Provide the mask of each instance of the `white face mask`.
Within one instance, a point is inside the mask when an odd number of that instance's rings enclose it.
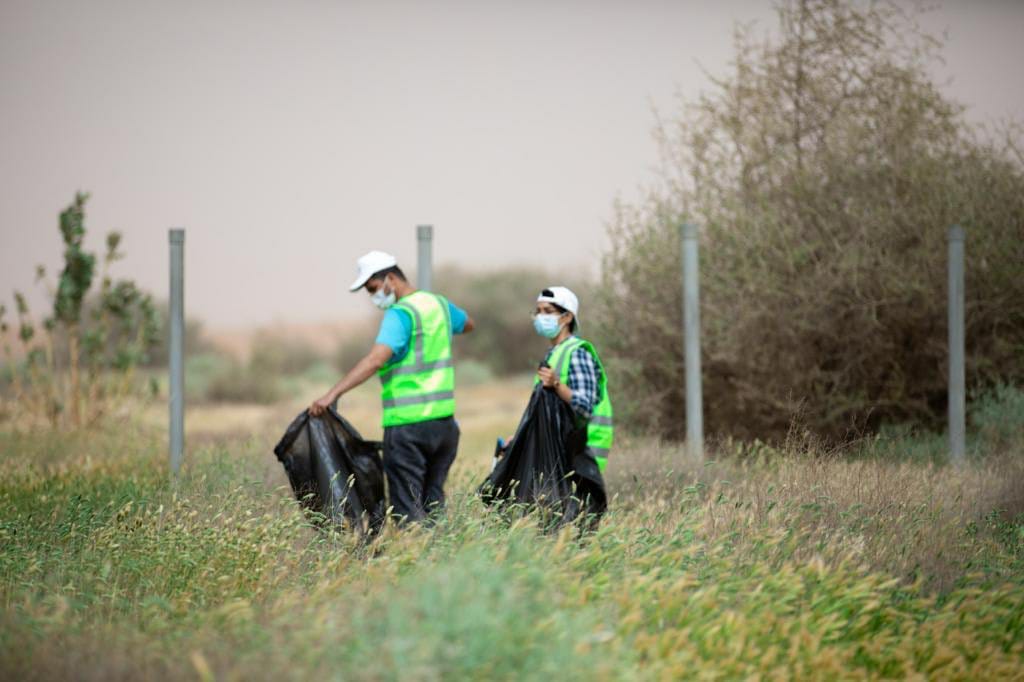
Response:
[[[385,310],[391,307],[396,301],[396,296],[393,290],[386,293],[383,281],[382,283],[372,295],[371,293],[371,301],[380,309]]]

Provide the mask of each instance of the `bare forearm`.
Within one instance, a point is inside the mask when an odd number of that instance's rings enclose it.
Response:
[[[373,350],[359,361],[337,383],[328,393],[332,400],[336,400],[344,394],[360,385],[375,374],[389,359],[391,352],[386,346],[375,346]]]
[[[558,397],[567,403],[571,404],[572,397],[573,393],[569,386],[561,382],[550,367],[545,364],[538,371],[538,377],[543,385],[547,388],[554,391]]]

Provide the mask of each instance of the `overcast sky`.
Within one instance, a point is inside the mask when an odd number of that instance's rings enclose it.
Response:
[[[614,199],[634,200],[653,179],[658,155],[651,134],[654,107],[671,115],[678,94],[689,98],[709,86],[701,67],[717,74],[727,70],[734,21],[757,21],[766,31],[774,24],[769,2],[669,0],[356,2],[197,2],[0,0],[0,300],[9,302],[12,288],[30,289],[37,261],[56,269],[61,261],[57,215],[79,189],[93,193],[86,212],[90,246],[99,251],[106,230],[122,230],[128,259],[115,270],[165,298],[167,289],[167,227],[186,227],[187,310],[216,328],[349,317],[368,310],[366,297],[347,294],[356,256],[374,247],[394,252],[405,264],[415,262],[415,224],[434,223],[436,262],[482,268],[514,263],[596,269]],[[949,30],[945,65],[938,75],[976,121],[1024,117],[1024,1],[948,2],[926,20],[931,28]]]

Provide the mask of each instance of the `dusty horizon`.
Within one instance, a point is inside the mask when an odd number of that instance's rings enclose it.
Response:
[[[678,109],[678,96],[690,100],[729,68],[734,22],[752,22],[765,33],[775,25],[769,3],[759,1],[602,3],[492,5],[451,0],[426,7],[412,3],[177,3],[172,6],[106,0],[85,5],[0,0],[0,148],[0,300],[10,305],[11,289],[22,289],[38,309],[43,298],[33,284],[36,262],[57,269],[61,250],[56,217],[80,189],[93,194],[87,208],[88,246],[98,253],[107,230],[121,229],[128,258],[113,271],[167,298],[167,228],[186,227],[186,310],[213,331],[305,323],[346,323],[373,317],[367,297],[347,293],[356,257],[373,247],[390,251],[413,270],[416,224],[435,225],[435,265],[480,269],[522,264],[595,275],[615,199],[634,201],[657,179],[658,151],[652,136],[656,110],[670,118]],[[1024,3],[948,3],[924,18],[927,29],[949,32],[944,64],[935,75],[948,95],[967,105],[971,121],[1024,120],[1024,91],[1015,86],[1024,57]]]

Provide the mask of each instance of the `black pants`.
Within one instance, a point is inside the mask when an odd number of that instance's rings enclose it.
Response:
[[[421,521],[428,513],[443,508],[445,498],[443,487],[456,454],[460,433],[458,426],[452,417],[384,428],[384,470],[387,478],[393,515],[401,520]]]

